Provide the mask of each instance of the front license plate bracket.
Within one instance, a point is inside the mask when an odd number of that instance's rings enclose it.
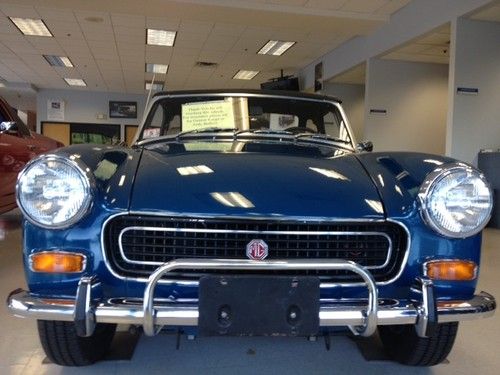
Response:
[[[210,275],[201,277],[199,285],[199,330],[201,335],[212,336],[216,335],[287,336],[306,336],[318,334],[319,326],[319,314],[320,282],[318,277],[258,276],[226,276]]]

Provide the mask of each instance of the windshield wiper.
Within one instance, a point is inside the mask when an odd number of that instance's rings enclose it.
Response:
[[[175,135],[175,138],[179,138],[190,134],[213,133],[224,132],[231,132],[234,134],[239,130],[236,128],[229,128],[213,127],[209,127],[207,128],[197,129],[181,132]]]
[[[303,133],[295,136],[295,140],[306,139],[320,140],[325,141],[334,142],[346,144],[351,144],[351,142],[340,138],[330,136],[326,134],[318,134],[320,133],[312,134],[307,134]]]
[[[239,130],[234,133],[235,136],[242,134],[248,133],[251,134],[259,134],[274,135],[272,134],[279,135],[293,135],[293,133],[285,130],[281,130],[261,129],[250,129],[246,130]]]

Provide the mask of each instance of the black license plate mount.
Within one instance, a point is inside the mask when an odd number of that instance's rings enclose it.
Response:
[[[262,336],[305,336],[317,334],[319,328],[319,312],[320,282],[317,277],[302,276],[298,277],[278,276],[274,277],[262,276],[229,276],[209,275],[200,278],[199,289],[199,318],[198,327],[201,335],[213,336],[218,335],[224,335],[237,336],[241,335]]]

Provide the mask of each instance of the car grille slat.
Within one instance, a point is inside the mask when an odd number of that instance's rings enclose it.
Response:
[[[105,250],[109,264],[114,271],[123,276],[136,277],[149,275],[160,264],[179,258],[199,258],[208,259],[215,258],[246,259],[246,245],[253,239],[265,240],[270,250],[267,259],[341,259],[353,261],[368,268],[377,281],[386,281],[395,276],[401,267],[408,241],[406,231],[400,225],[390,222],[299,222],[227,219],[204,219],[127,215],[122,215],[111,219],[104,228]],[[315,275],[326,281],[338,282],[359,281],[357,276],[347,271],[329,270],[304,270],[300,271],[260,271],[251,273],[264,274]],[[209,270],[180,270],[168,274],[170,278],[193,280],[205,274],[212,273],[237,274],[249,271]]]

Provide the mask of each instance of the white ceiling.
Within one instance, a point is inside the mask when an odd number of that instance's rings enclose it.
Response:
[[[486,21],[500,22],[500,2],[498,1],[497,0],[497,4],[487,7],[481,10],[470,16],[471,19]]]
[[[450,26],[451,25],[447,24],[421,37],[395,49],[382,57],[384,59],[400,60],[418,62],[432,63],[449,64]]]
[[[156,76],[167,89],[257,87],[264,81],[279,74],[280,69],[284,69],[286,74],[291,74],[346,41],[358,35],[366,35],[388,21],[390,15],[407,4],[410,0],[188,0],[181,1],[161,0],[137,1],[133,0],[113,1],[84,0],[76,1],[50,0],[41,1],[6,0],[10,3],[0,3],[0,77],[9,82],[28,82],[39,88],[69,88],[62,78],[83,78],[88,86],[79,90],[92,90],[135,93],[144,93],[144,81],[152,79],[152,74],[144,72],[145,63],[170,64],[168,74]],[[7,16],[43,19],[55,38],[23,36],[9,20]],[[175,47],[146,46],[145,41],[146,27],[178,31]],[[270,39],[297,41],[296,45],[282,56],[257,55],[257,51]],[[72,68],[51,67],[43,58],[43,54],[68,56],[76,67]],[[262,71],[251,81],[231,80],[238,69]],[[218,68],[199,68],[194,66],[196,61],[218,62]]]

